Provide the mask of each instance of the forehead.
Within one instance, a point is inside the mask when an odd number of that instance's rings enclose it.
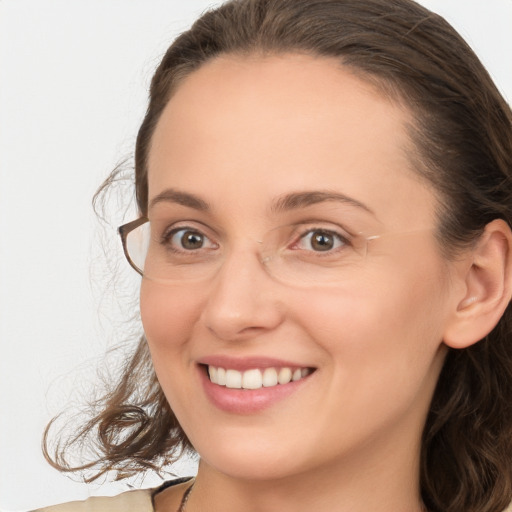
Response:
[[[148,160],[150,198],[166,187],[178,188],[209,197],[220,192],[218,184],[223,183],[222,198],[226,201],[244,191],[236,189],[249,186],[260,203],[263,198],[287,193],[292,189],[321,189],[336,190],[371,205],[372,210],[393,212],[400,197],[402,211],[418,206],[420,200],[432,207],[432,192],[412,169],[407,154],[412,149],[406,126],[411,120],[410,113],[379,92],[374,86],[356,76],[335,59],[303,55],[265,56],[246,57],[224,56],[208,62],[182,82],[166,107],[154,133]],[[249,198],[244,198],[245,208]]]

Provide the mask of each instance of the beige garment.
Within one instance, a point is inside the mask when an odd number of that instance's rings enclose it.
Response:
[[[54,506],[46,507],[31,512],[154,512],[151,496],[155,489],[141,490],[129,491],[113,497],[92,497],[84,501],[77,501]],[[504,511],[505,512],[512,512],[512,504]]]
[[[155,489],[147,489],[145,490],[139,490],[129,491],[113,497],[92,497],[82,501],[76,501],[43,508],[33,511],[34,512],[154,512],[151,496]]]

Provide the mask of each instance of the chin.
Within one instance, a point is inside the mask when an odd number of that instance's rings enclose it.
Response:
[[[232,438],[219,441],[213,436],[196,447],[201,459],[201,463],[205,463],[224,475],[245,480],[256,481],[275,480],[303,472],[305,468],[297,458],[297,450],[289,448],[272,440],[236,439]]]
[[[260,454],[256,457],[248,456],[241,457],[240,454],[223,454],[222,456],[216,457],[201,457],[201,460],[208,464],[224,475],[234,478],[253,482],[258,481],[262,482],[271,480],[273,481],[296,475],[302,472],[296,467],[289,467],[289,461],[284,462],[276,458],[271,454]]]

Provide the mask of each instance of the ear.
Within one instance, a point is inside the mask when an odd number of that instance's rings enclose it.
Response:
[[[481,340],[496,326],[510,301],[512,292],[512,233],[508,223],[498,218],[487,225],[477,244],[464,259],[466,263],[461,277],[464,282],[463,293],[455,301],[455,307],[446,327],[443,340],[447,346],[458,349],[465,348]]]

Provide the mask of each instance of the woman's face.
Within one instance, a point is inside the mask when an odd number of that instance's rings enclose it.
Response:
[[[140,311],[158,379],[178,420],[205,463],[221,472],[246,478],[273,478],[325,468],[346,467],[347,462],[378,465],[417,457],[421,431],[444,356],[442,339],[454,295],[450,281],[451,266],[442,256],[434,237],[436,199],[433,190],[416,175],[407,156],[412,147],[405,129],[411,115],[331,59],[292,55],[279,57],[217,58],[190,75],[180,86],[165,109],[154,134],[149,156],[149,217],[158,241],[166,240],[183,273],[166,283],[143,278]],[[208,366],[227,370],[228,386],[212,383],[206,374]],[[273,252],[262,254],[272,239]],[[254,389],[238,389],[240,380]]]

